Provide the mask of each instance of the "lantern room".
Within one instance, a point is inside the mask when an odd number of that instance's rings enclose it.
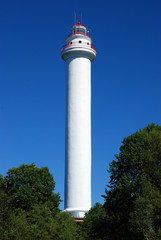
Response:
[[[77,23],[77,24],[72,27],[72,34],[80,34],[90,36],[86,33],[90,32],[89,31],[88,32],[85,26],[84,28],[84,26],[80,24],[80,22]]]

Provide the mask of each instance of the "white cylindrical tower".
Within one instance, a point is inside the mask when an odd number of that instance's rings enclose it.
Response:
[[[78,22],[75,26],[72,27],[72,31],[65,41],[66,45],[62,46],[61,53],[62,58],[66,63],[66,130],[65,171],[65,210],[71,213],[76,218],[83,218],[86,212],[88,212],[91,207],[91,62],[96,58],[96,50],[92,43],[92,41],[87,32],[86,28]]]

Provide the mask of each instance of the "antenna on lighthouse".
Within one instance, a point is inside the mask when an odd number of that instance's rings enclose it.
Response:
[[[80,23],[81,19],[80,15],[78,15],[78,17],[76,21],[77,24]]]
[[[76,25],[76,12],[74,10],[74,25]]]

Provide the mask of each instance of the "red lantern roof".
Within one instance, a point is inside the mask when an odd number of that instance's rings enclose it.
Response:
[[[84,27],[84,26],[80,24],[80,22],[77,23],[77,24],[72,27],[79,26],[80,26]]]

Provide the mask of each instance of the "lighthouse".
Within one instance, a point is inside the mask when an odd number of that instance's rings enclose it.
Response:
[[[93,44],[86,27],[81,25],[79,21],[72,27],[71,32],[67,37],[65,41],[65,45],[61,48],[61,54],[62,58],[66,63],[66,122],[65,145],[65,196],[64,205],[65,211],[69,212],[74,218],[79,219],[83,218],[86,212],[88,212],[91,207],[91,62],[96,58],[96,50]]]

